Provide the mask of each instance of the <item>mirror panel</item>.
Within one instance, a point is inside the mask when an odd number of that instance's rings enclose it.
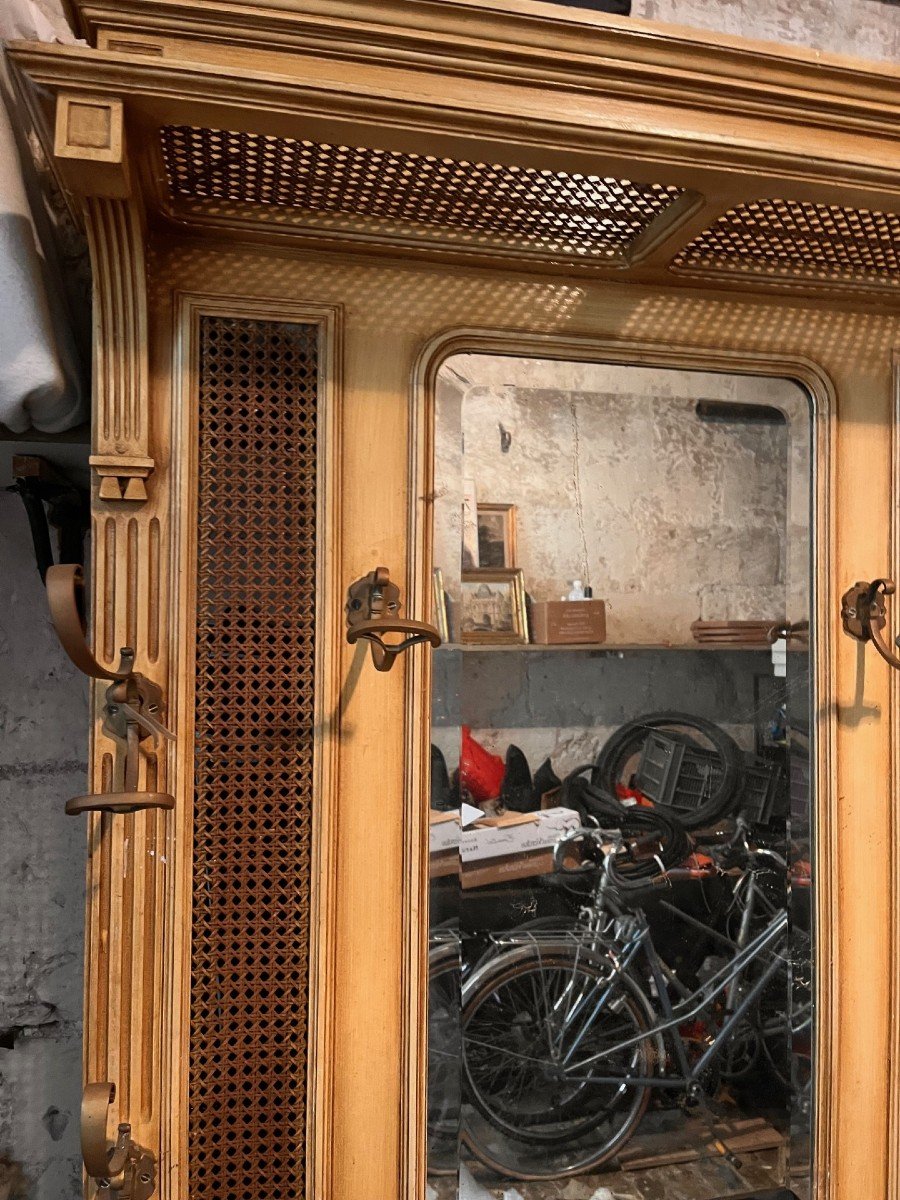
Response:
[[[810,1195],[813,1033],[812,839],[810,761],[811,411],[803,388],[781,378],[465,353],[442,364],[435,392],[434,610],[448,637],[433,659],[428,1196],[474,1200],[705,1200],[761,1194],[804,1200]]]

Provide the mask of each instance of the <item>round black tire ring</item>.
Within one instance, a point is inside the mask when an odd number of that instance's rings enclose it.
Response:
[[[612,796],[616,795],[616,785],[622,782],[620,776],[624,764],[640,750],[649,731],[670,728],[694,730],[701,734],[711,745],[722,765],[722,777],[716,790],[706,803],[692,813],[677,812],[678,819],[685,828],[696,829],[712,823],[731,812],[738,795],[744,765],[742,752],[735,741],[715,723],[703,718],[680,712],[661,712],[647,714],[624,724],[607,741],[599,752],[591,777],[591,783]]]

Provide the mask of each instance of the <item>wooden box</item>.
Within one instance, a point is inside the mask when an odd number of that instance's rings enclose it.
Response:
[[[606,642],[605,601],[596,599],[574,601],[534,601],[531,607],[531,634],[533,643],[546,645],[565,644],[596,644]]]

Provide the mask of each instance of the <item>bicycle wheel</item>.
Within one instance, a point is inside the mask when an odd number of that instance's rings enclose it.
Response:
[[[461,1102],[460,957],[458,947],[444,946],[431,951],[429,958],[427,1117],[427,1170],[429,1175],[457,1174],[458,1166]]]
[[[651,1076],[656,1058],[645,1004],[634,981],[600,957],[571,946],[537,946],[518,949],[491,962],[471,980],[464,993],[462,1021],[465,1092],[464,1125],[475,1155],[498,1174],[519,1179],[559,1178],[590,1170],[610,1158],[632,1136],[648,1104],[649,1087],[627,1082],[626,1075]],[[568,1066],[564,1059],[577,1038],[579,1043]]]

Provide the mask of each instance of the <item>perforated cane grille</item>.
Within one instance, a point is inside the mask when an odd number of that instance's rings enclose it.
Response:
[[[496,234],[558,250],[607,257],[620,257],[638,236],[684,192],[677,187],[515,166],[459,161],[419,154],[323,144],[265,135],[169,125],[160,131],[170,191],[176,196],[298,208],[318,212],[351,214]]]
[[[681,251],[672,264],[676,270],[725,270],[743,273],[841,282],[870,283],[892,286],[900,286],[900,215],[820,204],[774,200],[764,200],[731,209]]]
[[[298,1200],[303,1196],[313,715],[317,354],[315,326],[205,317],[201,325],[199,519],[192,976],[190,1047],[190,1159],[192,1200]]]

